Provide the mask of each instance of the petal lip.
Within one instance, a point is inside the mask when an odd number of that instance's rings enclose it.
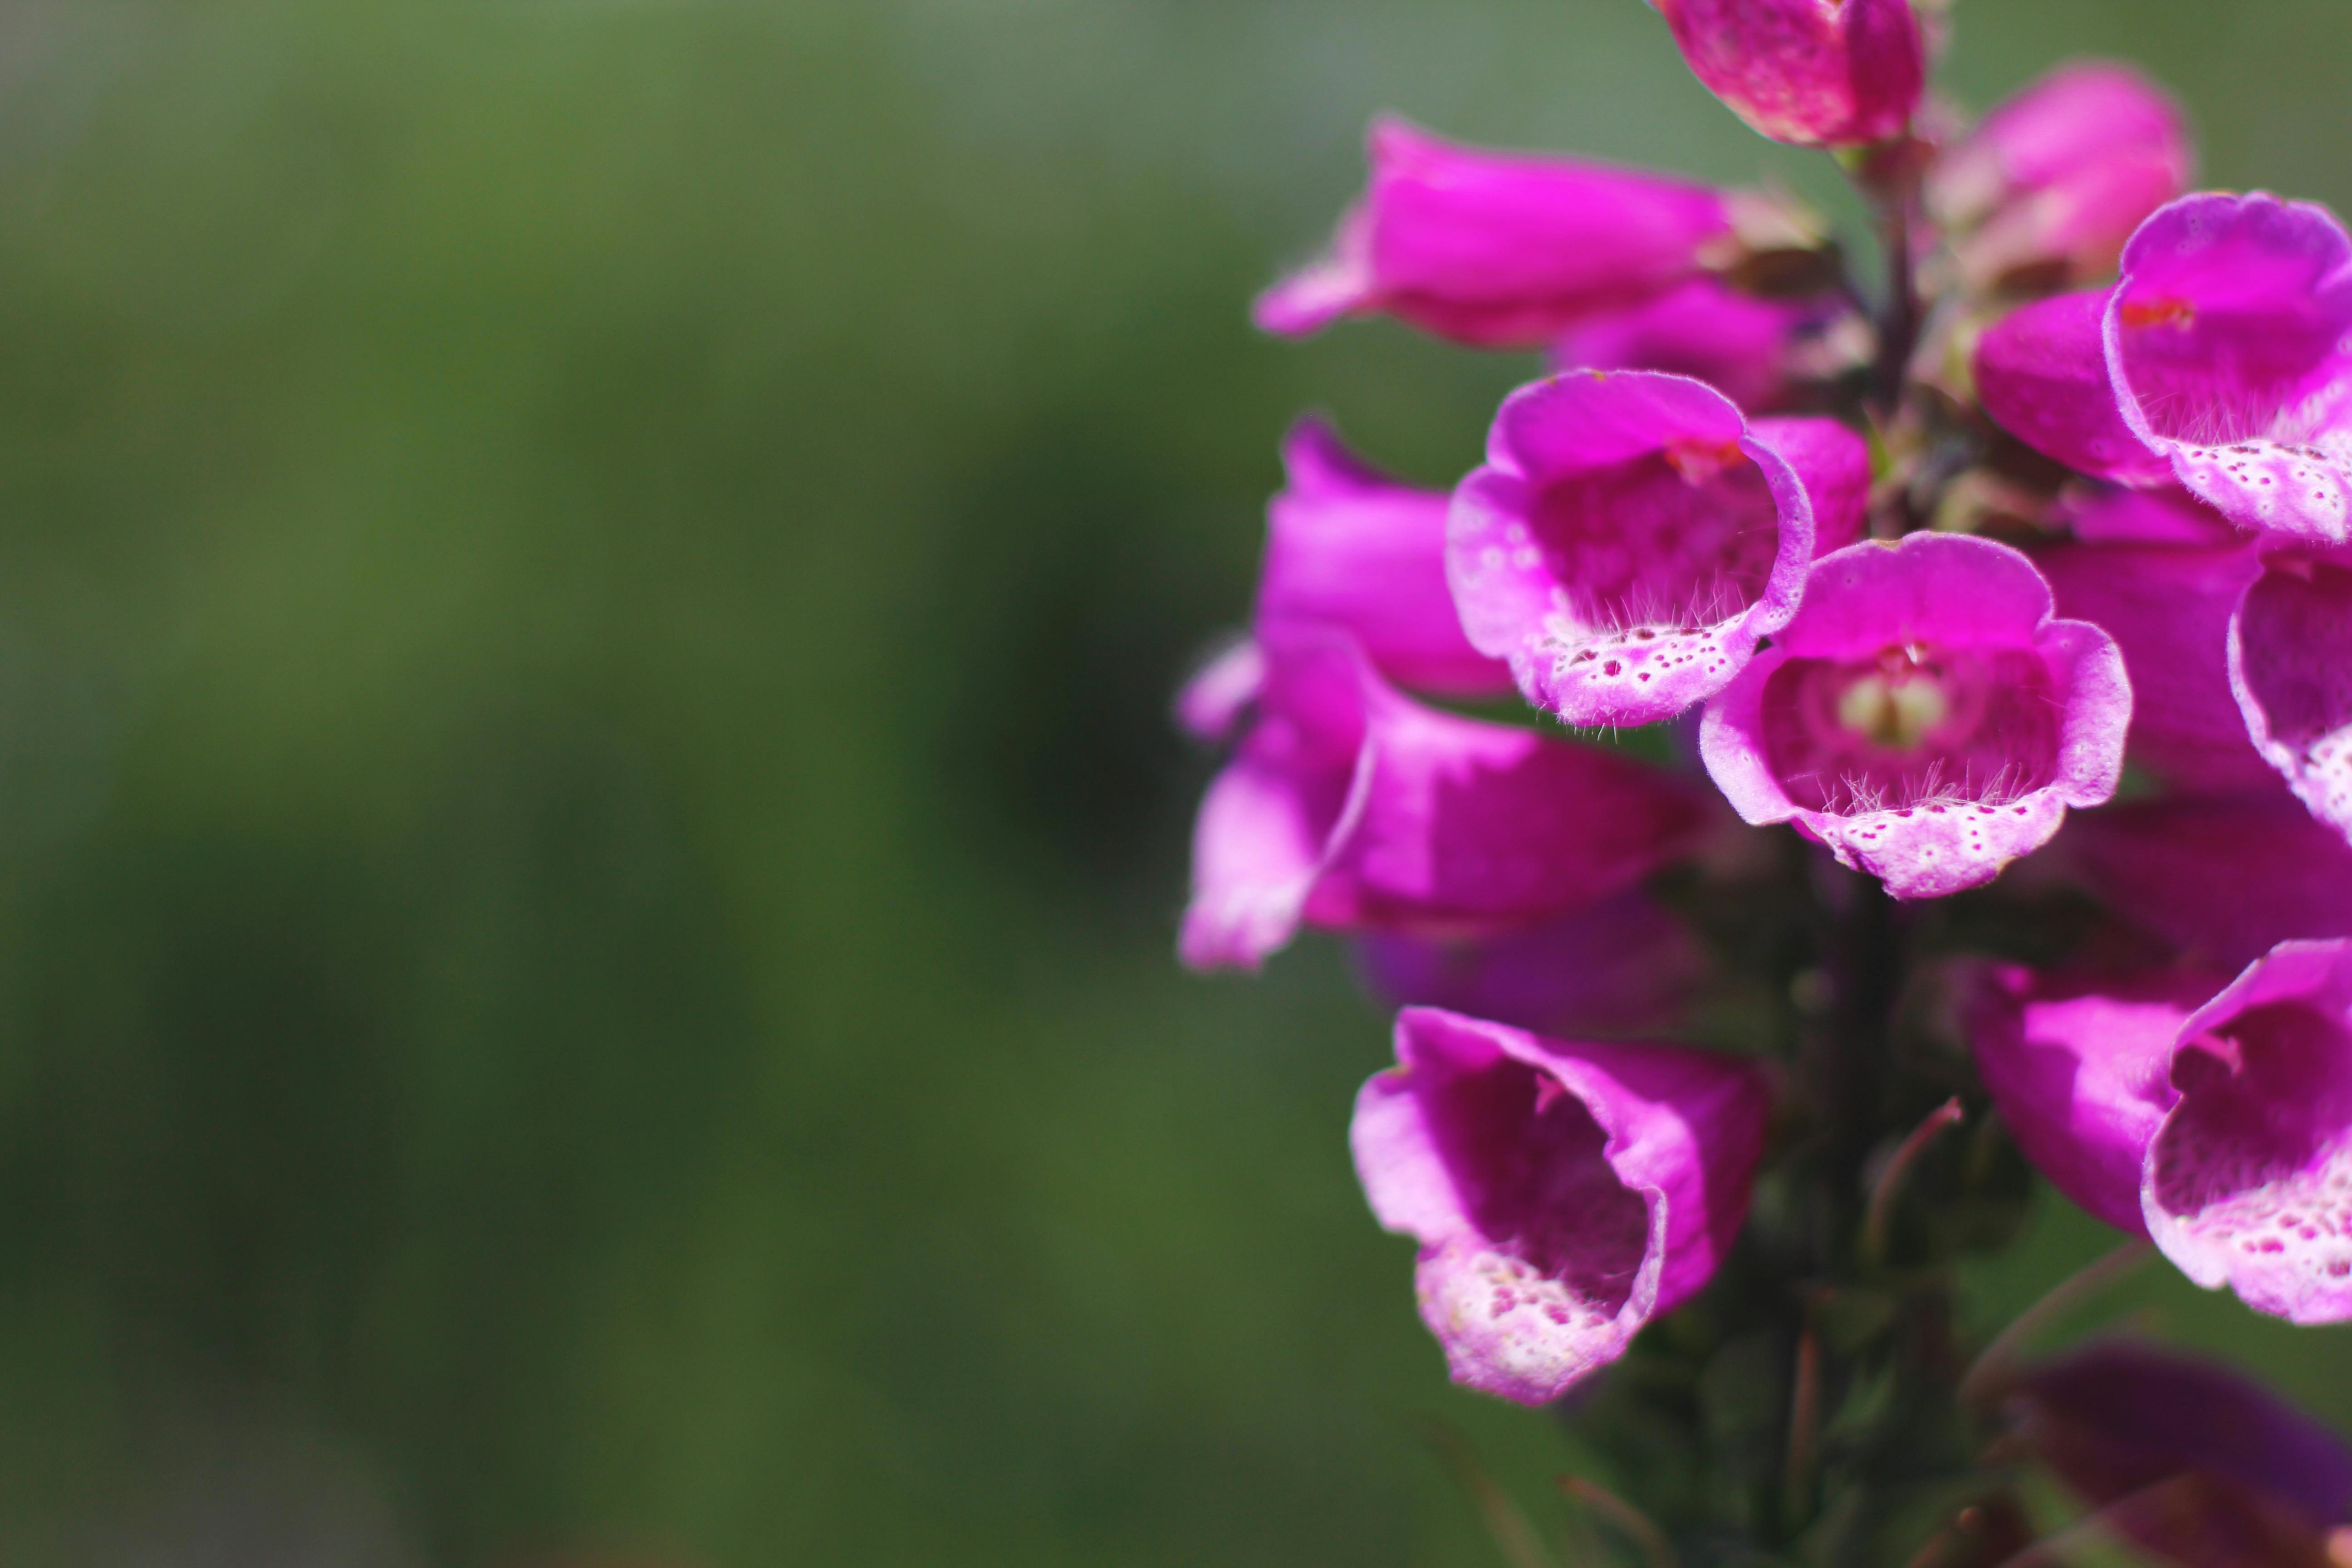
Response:
[[[2122,654],[2106,632],[2086,623],[2053,618],[2050,590],[2026,556],[2010,547],[1969,535],[1916,533],[1894,542],[1866,542],[1822,557],[1811,569],[1802,609],[1776,641],[1709,702],[1699,733],[1702,760],[1734,809],[1751,825],[1791,822],[1851,868],[1875,876],[1901,900],[1947,896],[1990,881],[2011,860],[2036,849],[2056,833],[2069,808],[2103,804],[2118,785],[2132,698]],[[2001,771],[1979,784],[1966,777],[1888,804],[1803,805],[1774,762],[1768,700],[1774,678],[1794,660],[1849,661],[1914,644],[1988,648],[2037,658],[2053,689],[2058,719],[2044,781],[2012,795],[1997,784]]]
[[[1780,420],[1751,425],[1727,398],[1702,383],[1660,372],[1567,372],[1518,389],[1504,401],[1489,435],[1486,462],[1457,486],[1448,525],[1447,574],[1472,646],[1507,661],[1524,696],[1573,725],[1640,725],[1670,717],[1722,687],[1794,612],[1820,528],[1839,538],[1859,531],[1868,457],[1858,437],[1828,420]],[[1768,506],[1775,531],[1769,565],[1750,540]],[[1565,525],[1548,510],[1565,490],[1585,498]]]
[[[1546,1404],[1621,1353],[1643,1322],[1688,1299],[1711,1277],[1742,1225],[1770,1110],[1767,1078],[1757,1063],[1681,1047],[1568,1042],[1430,1007],[1402,1011],[1394,1032],[1399,1066],[1373,1077],[1360,1094],[1349,1139],[1360,1177],[1376,1219],[1422,1243],[1415,1278],[1423,1318],[1444,1349],[1455,1382],[1528,1405]]]
[[[2145,221],[2124,249],[2121,278],[2101,319],[2103,349],[2120,416],[2136,438],[2168,461],[2177,480],[2242,529],[2292,542],[2329,546],[2352,542],[2352,239],[2326,207],[2254,194],[2201,193],[2168,204]]]

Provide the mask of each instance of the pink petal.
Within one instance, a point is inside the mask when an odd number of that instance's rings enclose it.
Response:
[[[1753,128],[1773,140],[1801,145],[1853,144],[1886,140],[1906,129],[1924,83],[1924,46],[1917,22],[1905,0],[1657,0],[1695,76]]]
[[[2140,486],[2169,480],[2168,463],[2140,442],[2120,413],[2109,379],[2100,335],[2107,292],[2096,290],[2046,299],[2011,312],[1984,335],[1974,354],[1974,374],[1980,402],[1995,423],[2026,445],[2081,472]]]
[[[2229,679],[2253,744],[2318,820],[2352,841],[2352,567],[2323,560],[2281,554],[2269,557],[2259,578],[2247,589],[2228,632]]]

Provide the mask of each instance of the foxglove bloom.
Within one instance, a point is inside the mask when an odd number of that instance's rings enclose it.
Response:
[[[2147,221],[2126,247],[2122,278],[2105,312],[2103,342],[2120,416],[2150,450],[2166,458],[2180,482],[2240,526],[2288,541],[2341,545],[2352,533],[2352,242],[2326,209],[2257,194],[2242,197],[2211,193],[2173,203]]]
[[[1489,938],[1439,940],[1391,934],[1369,935],[1358,942],[1360,967],[1371,990],[1389,1005],[1434,1006],[1542,1033],[1580,1037],[1628,1036],[1652,1032],[1670,1020],[1708,974],[1707,955],[1685,925],[1647,893],[1637,888],[1529,930]]]
[[[1367,194],[1344,216],[1327,255],[1259,297],[1254,315],[1260,328],[1289,336],[1312,332],[1343,316],[1383,311],[1446,339],[1483,347],[1535,346],[1591,314],[1644,300],[1738,252],[1738,202],[1706,186],[1583,161],[1472,149],[1442,141],[1398,120],[1383,119],[1369,133],[1370,176]]]
[[[1454,697],[1493,697],[1513,689],[1507,668],[1473,649],[1465,635],[1445,579],[1444,540],[1449,495],[1406,486],[1368,467],[1349,451],[1326,423],[1309,417],[1297,424],[1282,448],[1288,483],[1268,507],[1266,541],[1254,616],[1255,626],[1325,624],[1352,633],[1380,674],[1407,688]],[[1179,699],[1179,714],[1190,730],[1206,739],[1223,734],[1263,678],[1263,658],[1253,642],[1241,645],[1198,675]]]
[[[2254,745],[2316,818],[2352,841],[2352,561],[2282,552],[2269,555],[2260,576],[2247,588],[2228,630],[2228,675]]]
[[[1992,110],[1966,139],[1945,153],[1929,174],[1925,191],[1930,214],[1958,236],[1954,246],[1966,280],[1980,288],[2021,276],[2053,281],[2090,279],[2111,272],[2124,245],[2142,219],[2185,191],[2194,157],[2179,110],[2168,96],[2125,66],[2087,61],[2062,68]]]
[[[1983,408],[1996,424],[2028,446],[2083,473],[2140,486],[2166,483],[2172,478],[2168,462],[2145,446],[2126,421],[2111,387],[2101,337],[2107,291],[2099,290],[2058,296],[2013,310],[1984,334],[1974,354],[1974,381]]]
[[[1358,1172],[1379,1222],[1422,1243],[1415,1281],[1423,1318],[1443,1345],[1456,1382],[1526,1404],[1543,1404],[1621,1354],[1642,1324],[1687,1300],[1714,1274],[1743,1222],[1770,1102],[1762,1071],[1743,1060],[1675,1047],[1575,1044],[1430,1008],[1401,1014],[1394,1032],[1399,1066],[1370,1079],[1359,1096],[1350,1136]]]
[[[1694,75],[1752,128],[1775,141],[1807,146],[1860,144],[1892,138],[1906,130],[1924,87],[1926,50],[1918,23],[1906,0],[1652,0],[1665,17]]]
[[[2352,1454],[2333,1432],[2239,1374],[2213,1363],[2141,1344],[2108,1342],[2032,1369],[2009,1401],[2019,1432],[2040,1458],[2119,1531],[2168,1561],[2210,1568],[2326,1563],[2325,1536],[2352,1517]]]
[[[2068,808],[2105,802],[2117,784],[2132,699],[2122,657],[2107,634],[2085,623],[2053,618],[2050,590],[2022,553],[1972,536],[1919,533],[1891,545],[1866,542],[1823,558],[1811,568],[1801,607],[1773,645],[1708,705],[1700,739],[1706,767],[1733,805],[1749,823],[1793,822],[1850,866],[1874,875],[1899,899],[1939,897],[1981,884],[2055,834]]]
[[[2151,981],[2139,992],[2021,989],[2019,1028],[1977,1027],[1972,1043],[1980,1071],[2021,1145],[2062,1190],[2095,1215],[2121,1223],[2125,1173],[2137,1165],[2137,1194],[2146,1232],[2185,1275],[2209,1289],[2227,1285],[2255,1310],[2303,1324],[2352,1320],[2352,941],[2283,942],[2200,1006]]]
[[[1260,640],[1265,665],[1255,721],[1204,798],[1194,831],[1192,896],[1180,940],[1182,957],[1195,967],[1253,966],[1290,938],[1298,924],[1460,935],[1517,929],[1615,893],[1690,845],[1708,817],[1707,803],[1673,776],[1615,752],[1440,712],[1409,700],[1380,678],[1354,641],[1331,628],[1269,627]]]
[[[1803,391],[1858,367],[1868,359],[1869,331],[1846,302],[1834,295],[1769,299],[1748,294],[1713,278],[1694,279],[1649,302],[1595,319],[1564,335],[1554,346],[1553,362],[1560,369],[1659,371],[1706,382],[1751,414],[1787,405]]]
[[[2170,784],[2204,791],[2260,787],[2269,783],[2270,766],[2253,747],[2226,668],[2230,626],[2241,599],[2260,568],[2251,549],[2231,542],[2218,546],[2074,544],[2037,552],[2034,562],[2050,584],[2059,615],[2095,624],[2117,641],[2136,695],[2128,742],[2131,755]]]
[[[2274,781],[2225,796],[2133,802],[2072,818],[2051,851],[2065,868],[2117,914],[2158,938],[2189,963],[2232,973],[2281,942],[2299,938],[2352,937],[2352,846],[2312,819]]]
[[[1448,575],[1472,645],[1506,659],[1527,698],[1576,725],[1637,725],[1669,717],[1723,687],[1794,613],[1809,560],[1858,534],[1867,493],[1867,453],[1859,437],[1832,420],[1803,418],[1747,420],[1719,392],[1684,378],[1656,374],[1573,372],[1520,389],[1504,402],[1489,437],[1487,460],[1455,490],[1448,539]]]

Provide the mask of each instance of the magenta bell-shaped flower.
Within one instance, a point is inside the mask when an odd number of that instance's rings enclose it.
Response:
[[[2326,1563],[2327,1533],[2352,1519],[2352,1453],[2334,1432],[2229,1367],[2145,1344],[2108,1341],[2029,1370],[2007,1401],[2017,1432],[2032,1449],[2116,1531],[2166,1561],[2202,1568]]]
[[[2254,746],[2316,818],[2352,842],[2352,554],[2338,552],[2335,558],[2282,550],[2266,555],[2260,575],[2245,589],[2228,628],[2228,676]]]
[[[1757,132],[1775,141],[1805,146],[1861,144],[1886,140],[1906,131],[1924,87],[1926,47],[1918,23],[1906,0],[1651,0],[1666,19],[1688,64],[1700,81]]]
[[[1744,1221],[1771,1100],[1763,1071],[1752,1062],[1679,1047],[1571,1043],[1430,1008],[1401,1013],[1394,1034],[1399,1067],[1373,1077],[1359,1095],[1350,1136],[1358,1173],[1381,1225],[1421,1242],[1415,1284],[1423,1318],[1444,1348],[1455,1382],[1525,1404],[1544,1404],[1621,1354],[1641,1325],[1690,1298],[1716,1272]]]
[[[2337,546],[2352,540],[2352,240],[2325,208],[2261,195],[2200,195],[2171,204],[2144,224],[2125,249],[2122,279],[2108,301],[2102,328],[2109,375],[2122,420],[2184,485],[2238,525],[2284,541]]]
[[[1264,674],[1254,718],[1232,761],[1209,786],[1195,826],[1192,897],[1179,942],[1182,959],[1193,967],[1255,967],[1300,925],[1463,936],[1520,929],[1615,893],[1691,846],[1713,815],[1711,802],[1673,775],[1614,752],[1442,712],[1410,700],[1381,679],[1355,640],[1330,627],[1280,626],[1263,633]]]
[[[1327,255],[1259,297],[1254,319],[1265,331],[1290,336],[1310,333],[1343,316],[1385,312],[1445,339],[1481,347],[1536,347],[1585,317],[1651,298],[1736,251],[1737,199],[1699,184],[1590,162],[1467,148],[1441,140],[1397,119],[1381,119],[1369,132],[1370,176],[1367,193],[1343,217]]]
[[[2185,192],[2195,158],[2179,110],[2168,96],[2135,71],[2115,63],[2092,61],[2062,67],[1990,111],[1970,134],[1942,155],[1927,176],[1925,194],[1929,213],[1956,235],[1955,248],[1964,278],[1981,289],[2018,276],[2054,282],[2091,279],[2111,273],[2125,243],[2147,215]]]
[[[2133,696],[2114,639],[2091,624],[2053,618],[2050,589],[2022,553],[1975,536],[1916,532],[1895,543],[1864,542],[1814,563],[1799,610],[1773,644],[1708,704],[1700,737],[1707,771],[1748,823],[1793,822],[1849,866],[1878,877],[1896,899],[1937,898],[1990,881],[2010,860],[2037,848],[2056,832],[2068,809],[2105,802],[2118,783]]]
[[[1685,378],[1657,374],[1575,372],[1521,388],[1504,402],[1489,436],[1487,461],[1456,488],[1449,526],[1448,573],[1465,627],[1474,647],[1506,659],[1527,698],[1576,725],[1638,725],[1670,717],[1724,687],[1794,612],[1809,561],[1859,533],[1868,490],[1867,450],[1859,437],[1834,421],[1814,418],[1748,419],[1717,391]]]
[[[1480,654],[1467,642],[1445,578],[1444,545],[1449,494],[1406,486],[1373,469],[1349,452],[1325,422],[1309,416],[1297,423],[1282,447],[1287,483],[1268,506],[1266,540],[1253,619],[1254,626],[1324,624],[1352,633],[1380,674],[1405,688],[1452,697],[1495,697],[1513,690],[1507,666]],[[1254,641],[1243,643],[1195,676],[1178,700],[1178,714],[1187,730],[1207,740],[1223,735],[1263,679],[1263,658]]]
[[[2093,1214],[2128,1229],[2133,1194],[2145,1231],[2188,1278],[2210,1289],[2227,1285],[2254,1310],[2302,1324],[2352,1321],[2352,941],[2284,942],[2200,1005],[2195,978],[2177,973],[2116,984],[2002,973],[1992,984],[2006,995],[1980,1007],[1969,1031],[1979,1070],[2021,1147],[2059,1189]]]

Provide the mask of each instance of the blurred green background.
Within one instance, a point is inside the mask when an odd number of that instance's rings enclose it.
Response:
[[[1170,956],[1190,806],[1210,766],[1169,730],[1166,698],[1190,657],[1244,607],[1279,430],[1320,404],[1376,458],[1435,484],[1473,462],[1492,402],[1529,363],[1454,353],[1376,324],[1286,347],[1247,330],[1248,294],[1318,239],[1360,176],[1360,130],[1382,107],[1467,139],[1564,148],[1832,195],[1811,161],[1759,142],[1687,79],[1657,19],[1635,0],[530,0],[329,5],[8,0],[0,5],[0,1558],[39,1564],[1483,1564],[1495,1559],[1412,1420],[1443,1414],[1533,1506],[1566,1450],[1542,1419],[1453,1393],[1411,1309],[1408,1243],[1378,1233],[1352,1187],[1342,1135],[1352,1090],[1387,1046],[1329,944],[1306,942],[1255,983],[1188,979]],[[2210,182],[2352,202],[2352,30],[2337,0],[1961,0],[1949,84],[1979,106],[2065,55],[2120,53],[2168,79],[2200,123]],[[2352,1423],[2352,1336],[2287,1331],[2154,1276],[2136,1294],[2171,1332],[2222,1342]],[[2055,1203],[1970,1299],[1989,1324],[2105,1242]]]

